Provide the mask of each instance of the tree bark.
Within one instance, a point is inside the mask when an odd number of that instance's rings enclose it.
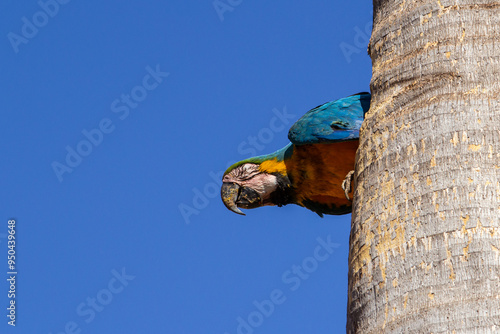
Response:
[[[416,0],[374,0],[374,23],[369,49],[373,67],[371,108],[362,126],[355,173],[356,185],[354,197],[350,243],[347,333],[500,333],[500,53],[500,2],[488,0]]]

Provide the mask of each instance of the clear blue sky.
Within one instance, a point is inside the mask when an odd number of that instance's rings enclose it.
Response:
[[[218,1],[218,12],[211,1],[74,1],[64,0],[18,1],[8,0],[0,4],[2,118],[0,136],[2,159],[0,166],[0,271],[0,332],[5,333],[337,333],[345,332],[350,215],[321,217],[298,206],[260,208],[246,211],[246,218],[229,212],[219,199],[220,174],[230,162],[273,151],[287,144],[288,127],[308,110],[324,102],[369,89],[371,62],[366,52],[372,17],[371,1]],[[16,328],[7,325],[7,220],[15,218],[17,239]]]

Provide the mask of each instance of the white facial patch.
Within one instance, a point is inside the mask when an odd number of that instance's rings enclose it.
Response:
[[[253,177],[254,176],[260,172],[259,169],[259,165],[257,164],[247,163],[237,167],[223,177],[223,182],[232,182],[239,183]]]
[[[244,187],[249,187],[256,191],[264,202],[270,197],[271,193],[275,191],[278,185],[276,176],[260,171],[259,164],[247,163],[237,167],[223,177],[223,182],[232,182]]]

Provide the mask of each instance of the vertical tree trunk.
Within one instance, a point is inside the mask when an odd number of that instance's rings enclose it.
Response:
[[[362,128],[356,168],[356,186],[353,208],[349,263],[348,333],[500,333],[500,59],[500,2],[489,0],[374,0],[374,24],[369,50],[373,63],[372,104]]]

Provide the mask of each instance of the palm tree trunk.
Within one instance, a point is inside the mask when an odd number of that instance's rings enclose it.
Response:
[[[348,333],[500,333],[500,2],[489,0],[374,0],[374,24],[369,49],[373,64],[371,108],[362,127],[356,166],[356,185],[353,208],[349,263]]]

